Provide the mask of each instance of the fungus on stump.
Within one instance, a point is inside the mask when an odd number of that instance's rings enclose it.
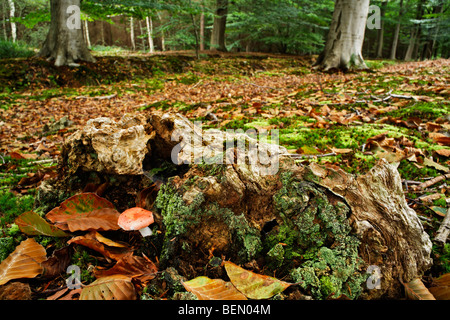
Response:
[[[364,175],[354,176],[339,169],[313,164],[305,167],[297,165],[289,156],[280,156],[278,171],[264,176],[247,161],[237,164],[172,164],[171,154],[178,142],[170,139],[177,130],[193,130],[193,124],[179,114],[151,114],[121,121],[90,121],[88,125],[67,139],[61,154],[61,176],[56,182],[59,188],[85,185],[96,170],[98,174],[110,179],[111,189],[106,190],[105,197],[112,202],[120,204],[139,193],[148,181],[146,173],[164,160],[183,170],[170,170],[159,190],[155,201],[147,201],[153,206],[144,208],[154,213],[160,232],[154,235],[155,246],[150,248],[159,258],[161,268],[175,268],[179,274],[189,279],[203,275],[212,277],[221,276],[218,268],[207,268],[212,257],[223,258],[239,264],[245,264],[257,272],[275,272],[286,281],[299,282],[305,292],[318,299],[345,295],[351,298],[399,298],[403,293],[401,284],[421,276],[431,265],[431,242],[414,210],[408,207],[402,191],[401,178],[395,167],[382,160]],[[118,171],[109,160],[111,155],[106,150],[95,145],[101,141],[115,148],[127,160],[127,154],[139,151],[141,163],[132,165],[129,172]],[[379,268],[381,289],[368,290],[366,282],[373,268]],[[109,137],[117,139],[104,142],[102,132],[107,129]],[[200,147],[215,147],[205,139]],[[196,137],[203,134],[201,128],[195,128]],[[215,142],[214,146],[223,146],[223,141]],[[129,149],[129,145],[140,146],[136,149]]]

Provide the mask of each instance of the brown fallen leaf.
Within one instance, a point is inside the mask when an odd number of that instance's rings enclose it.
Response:
[[[425,286],[420,278],[417,278],[407,283],[403,283],[403,284],[405,288],[405,292],[408,299],[413,300],[436,300],[436,299]]]
[[[118,260],[133,250],[126,246],[118,246],[106,245],[102,242],[98,240],[97,235],[96,237],[97,232],[91,231],[85,235],[79,236],[73,238],[66,243],[70,244],[73,243],[85,246],[92,249],[113,260]],[[113,241],[108,239],[110,243]]]
[[[122,274],[134,279],[135,278],[139,280],[144,283],[150,280],[154,279],[158,271],[156,265],[149,259],[145,257],[134,256],[132,252],[130,252],[118,260],[116,264],[110,269],[104,270],[98,268],[94,269],[94,274],[96,278],[99,278],[117,274]]]
[[[229,261],[224,261],[224,265],[227,273],[233,285],[248,298],[253,299],[267,299],[283,291],[293,284],[288,283],[269,276],[254,273],[244,269]]]
[[[450,273],[447,273],[436,279],[433,279],[431,286],[429,290],[437,300],[450,300]]]
[[[46,260],[46,252],[44,247],[36,242],[33,238],[29,238],[26,240],[22,241],[10,255],[0,263],[0,285],[2,285],[13,279],[29,278],[33,278],[42,273],[43,269],[41,263]]]
[[[90,284],[84,287],[81,292],[80,296],[80,300],[136,300],[137,296],[135,289],[130,277],[123,275],[117,274],[98,279]]]
[[[221,279],[211,279],[204,276],[200,276],[189,281],[183,282],[182,283],[186,290],[192,293],[200,300],[247,300],[246,296],[244,295],[235,288],[231,282],[226,282]]]

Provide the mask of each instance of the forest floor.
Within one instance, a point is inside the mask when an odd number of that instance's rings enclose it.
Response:
[[[39,59],[5,59],[0,66],[0,159],[0,243],[14,234],[14,219],[23,212],[32,209],[37,186],[44,180],[55,176],[57,161],[63,141],[75,131],[83,127],[90,118],[107,117],[117,120],[126,114],[145,113],[154,110],[178,112],[193,120],[202,122],[203,128],[236,129],[279,130],[279,143],[287,148],[298,162],[305,164],[313,161],[335,165],[350,173],[363,174],[373,166],[379,158],[386,158],[389,162],[396,163],[404,184],[405,197],[420,219],[432,239],[448,208],[450,168],[450,59],[418,62],[368,61],[371,70],[353,73],[321,73],[310,68],[314,57],[255,54],[219,54],[203,53],[197,61],[190,52],[166,55],[153,55],[119,56],[97,55],[97,64],[83,63],[77,68],[56,68],[46,61]],[[450,244],[443,247],[433,246],[434,265],[429,275],[437,276],[450,272]],[[15,247],[0,246],[0,261],[6,258]]]

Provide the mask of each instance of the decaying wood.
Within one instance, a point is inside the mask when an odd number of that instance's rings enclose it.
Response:
[[[307,253],[319,263],[322,255],[346,250],[346,236],[359,243],[357,252],[364,265],[355,264],[355,272],[362,276],[370,265],[381,269],[380,288],[368,290],[363,281],[363,298],[398,297],[403,294],[402,284],[422,276],[432,263],[430,256],[432,244],[415,211],[407,205],[402,188],[402,181],[395,167],[382,159],[366,174],[357,176],[351,175],[338,168],[323,166],[313,163],[305,167],[296,164],[283,147],[259,143],[272,155],[278,156],[278,170],[273,174],[266,174],[264,165],[253,165],[247,161],[221,165],[189,162],[195,159],[195,150],[186,144],[177,158],[178,167],[186,168],[172,175],[161,187],[152,208],[162,232],[158,234],[161,266],[176,268],[180,274],[189,278],[204,274],[212,255],[243,264],[248,263],[264,270],[269,263],[280,274],[284,273],[287,277],[304,272],[302,265],[307,259]],[[146,174],[163,161],[172,162],[173,151],[181,142],[173,137],[176,132],[188,131],[205,153],[222,146],[231,136],[218,135],[217,139],[201,139],[206,133],[179,114],[153,114],[126,119],[116,123],[104,118],[92,120],[85,128],[73,134],[62,148],[60,187],[66,182],[66,188],[73,188],[74,175],[81,181],[75,186],[84,187],[93,171],[107,179],[110,175],[116,177],[104,195],[112,202],[126,207],[125,199],[135,198],[149,180]],[[303,229],[315,223],[318,228],[318,235],[324,239],[320,250],[309,254],[307,247],[299,248],[313,240],[308,238],[301,243]],[[290,261],[283,260],[283,252],[300,251],[304,253],[290,256]],[[237,149],[223,151],[232,159],[237,159]],[[337,223],[324,220],[328,210]],[[345,230],[344,234],[334,235],[334,230]],[[272,253],[281,249],[281,258]],[[233,139],[246,138],[236,134]],[[353,280],[347,273],[345,281]],[[279,244],[284,239],[289,243]]]

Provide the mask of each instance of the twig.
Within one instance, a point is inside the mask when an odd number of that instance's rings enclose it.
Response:
[[[85,96],[78,96],[74,98],[76,99],[93,99],[100,100],[111,99],[117,96],[117,93],[115,93],[110,95],[104,96],[91,97]]]
[[[450,173],[447,174],[439,176],[427,181],[422,183],[418,186],[415,188],[421,189],[425,189],[445,179],[450,179]]]
[[[446,243],[448,237],[450,233],[450,206],[447,211],[446,215],[439,228],[434,239],[435,241],[443,243]],[[450,199],[447,199],[447,205],[449,205],[450,203]]]
[[[337,154],[334,152],[330,153],[324,154],[313,155],[309,155],[291,154],[283,154],[281,155],[286,155],[291,157],[294,158],[315,158],[332,156],[336,156]]]

